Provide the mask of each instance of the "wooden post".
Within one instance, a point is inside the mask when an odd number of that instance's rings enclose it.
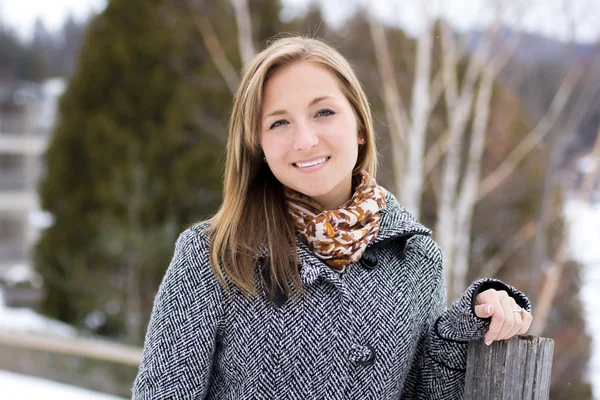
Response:
[[[498,341],[487,347],[482,340],[469,343],[465,388],[465,400],[545,400],[549,399],[552,359],[554,344],[552,339],[529,336],[518,336],[505,341]]]

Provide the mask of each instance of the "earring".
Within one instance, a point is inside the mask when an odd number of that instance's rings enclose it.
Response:
[[[262,157],[262,158],[265,163],[267,161],[265,156]]]
[[[361,137],[360,140],[360,144],[364,144],[365,140],[365,138]]]

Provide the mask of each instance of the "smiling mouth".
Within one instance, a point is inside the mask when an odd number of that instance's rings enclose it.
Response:
[[[323,157],[318,159],[306,162],[303,162],[293,163],[294,166],[298,168],[305,168],[310,167],[321,164],[329,160],[331,158],[329,157]]]

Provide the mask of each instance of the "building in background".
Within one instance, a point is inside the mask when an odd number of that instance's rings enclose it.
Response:
[[[49,223],[49,218],[40,211],[37,193],[37,183],[44,170],[44,155],[56,116],[57,100],[64,90],[65,82],[59,78],[40,83],[18,81],[0,84],[0,280],[5,282],[31,278],[30,253],[41,228]]]

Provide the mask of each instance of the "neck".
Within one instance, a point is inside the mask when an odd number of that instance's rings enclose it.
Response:
[[[341,194],[334,195],[328,194],[321,196],[315,196],[311,198],[319,203],[323,210],[332,210],[338,208],[349,200],[352,196],[352,192],[353,191],[349,190]]]

